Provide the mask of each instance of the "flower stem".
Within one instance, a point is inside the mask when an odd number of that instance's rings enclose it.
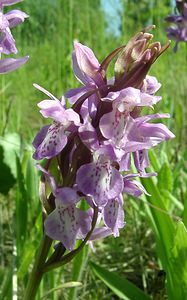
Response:
[[[36,255],[34,265],[31,273],[29,279],[26,289],[25,294],[23,300],[34,300],[41,281],[43,274],[43,273],[42,269],[44,265],[50,248],[52,243],[52,240],[48,237],[45,235],[44,235]]]

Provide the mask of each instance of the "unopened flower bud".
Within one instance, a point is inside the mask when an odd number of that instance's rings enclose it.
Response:
[[[118,58],[115,65],[115,76],[116,80],[118,80],[126,73],[131,70],[135,63],[140,60],[140,58],[149,46],[150,39],[151,41],[153,37],[153,35],[152,34],[142,31],[137,34],[129,41],[127,45]]]

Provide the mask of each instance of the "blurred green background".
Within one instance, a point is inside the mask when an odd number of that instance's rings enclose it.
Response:
[[[26,0],[16,5],[11,9],[21,9],[30,15],[29,19],[13,31],[20,57],[29,53],[30,58],[28,63],[20,69],[10,74],[1,76],[0,91],[1,96],[0,125],[0,175],[0,299],[22,299],[24,290],[34,253],[39,243],[42,233],[41,208],[38,193],[38,185],[39,177],[31,157],[33,151],[31,143],[35,135],[44,123],[36,104],[45,97],[31,85],[37,83],[47,89],[57,97],[61,97],[68,89],[80,86],[74,76],[71,63],[71,55],[75,39],[92,48],[98,60],[102,61],[109,52],[127,42],[134,34],[151,23],[157,26],[153,33],[155,41],[159,40],[164,45],[167,41],[165,16],[175,11],[173,1],[165,0],[102,0],[38,0],[32,1]],[[121,279],[125,278],[134,284],[154,299],[187,299],[187,269],[183,262],[187,259],[187,240],[185,228],[181,224],[187,224],[187,163],[186,135],[187,125],[187,46],[181,43],[176,54],[172,51],[174,41],[170,47],[154,64],[149,74],[157,77],[162,86],[158,93],[163,99],[155,108],[155,112],[170,112],[171,118],[165,123],[176,136],[175,139],[160,146],[149,154],[153,169],[159,174],[157,179],[145,179],[143,183],[152,196],[141,200],[125,197],[126,227],[122,230],[119,238],[110,237],[94,244],[95,252],[86,247],[76,260],[63,268],[45,276],[40,288],[37,299],[88,299],[137,299],[131,295],[123,296],[117,292],[110,282],[106,284],[109,275],[97,270],[94,264],[90,265],[90,260],[112,272],[116,272]],[[82,286],[77,289],[63,288],[63,282],[82,281]],[[59,285],[59,289],[42,298],[45,292]],[[175,275],[174,265],[179,270]],[[113,76],[111,67],[109,76]]]

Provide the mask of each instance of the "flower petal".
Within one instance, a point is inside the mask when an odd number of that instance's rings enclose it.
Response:
[[[47,218],[44,223],[45,231],[47,235],[53,239],[58,240],[60,240],[65,247],[70,250],[72,250],[75,244],[76,238],[77,233],[80,227],[78,223],[79,221],[79,216],[78,209],[76,209],[76,207],[72,205],[73,206],[64,207],[56,201],[56,208]]]
[[[77,172],[76,182],[80,191],[86,195],[94,197],[93,198],[94,203],[98,206],[105,206],[109,199],[114,198],[120,194],[123,188],[122,177],[118,171],[110,165],[109,161],[105,160],[103,162],[99,160],[95,163],[92,163],[81,166]]]
[[[65,97],[67,97],[70,104],[74,104],[80,97],[89,91],[93,89],[93,87],[89,86],[91,87],[85,86],[87,87],[83,86],[85,87],[81,87],[73,89],[70,90],[65,93]]]
[[[38,145],[34,154],[33,153],[33,158],[37,160],[39,160],[45,158],[49,159],[55,156],[59,153],[60,153],[67,143],[67,137],[64,132],[64,127],[58,123],[54,123],[49,127],[47,132],[46,133],[46,128],[41,130],[35,138],[34,141],[34,145]]]
[[[7,26],[6,30],[5,30],[1,33],[2,35],[0,38],[0,53],[9,54],[13,53],[16,54],[17,52],[17,50],[16,46],[15,41],[11,33],[9,28]]]
[[[103,84],[103,79],[100,73],[99,74],[100,65],[92,50],[86,46],[82,45],[81,43],[75,42],[74,41],[74,45],[75,51],[73,57],[73,63],[75,75],[80,79],[82,83],[87,84],[94,82],[98,85],[98,86]]]
[[[65,187],[61,188],[58,188],[56,191],[55,195],[58,202],[59,203],[61,203],[65,208],[65,206],[69,206],[75,204],[79,201],[79,198],[76,192],[76,191],[69,187]]]
[[[24,0],[1,0],[0,3],[0,7],[3,6],[7,6],[15,4],[19,2],[22,2]]]
[[[113,140],[115,144],[121,143],[121,141],[123,137],[126,124],[126,114],[124,113],[119,112],[118,109],[114,108],[113,111],[103,115],[100,120],[99,126],[102,134],[105,138]]]
[[[148,152],[147,150],[139,150],[141,151],[137,151],[133,153],[134,157],[134,161],[136,169],[140,172],[144,172],[145,168],[146,168],[150,165],[149,161]]]
[[[9,12],[5,14],[5,16],[7,19],[9,23],[9,27],[11,28],[16,26],[21,23],[24,22],[24,19],[30,17],[27,14],[19,10],[13,10],[9,11]]]
[[[25,57],[19,59],[15,59],[11,58],[0,60],[0,74],[5,74],[10,72],[13,71],[21,66],[26,63],[29,58],[29,56],[25,56]]]
[[[124,178],[124,188],[123,192],[127,194],[131,195],[135,197],[138,197],[142,195],[143,193],[149,196],[150,196],[143,186],[139,181],[133,180],[129,180]]]
[[[58,122],[60,122],[62,121],[65,110],[65,108],[64,108],[59,100],[43,100],[37,104],[40,109],[41,109],[40,112],[45,118],[47,118],[49,117]]]
[[[43,127],[42,128],[36,136],[33,141],[32,145],[33,145],[35,149],[39,147],[39,146],[45,138],[47,133],[50,126],[51,125],[47,125]]]
[[[42,92],[47,95],[50,99],[54,100],[59,101],[55,96],[45,89],[39,85],[35,83],[33,83],[33,85],[34,87]],[[62,104],[64,104],[63,102]]]
[[[122,205],[116,200],[118,199],[111,199],[113,200],[109,200],[107,204],[104,208],[104,219],[106,226],[107,226],[113,231],[114,237],[120,236],[119,235],[119,228],[123,228],[125,224],[124,221],[124,211]]]
[[[154,96],[149,94],[144,92],[145,93],[142,92],[138,89],[132,87],[128,87],[120,91],[119,95],[118,96],[115,100],[114,103],[117,107],[120,112],[128,111],[132,111],[134,108],[135,107],[149,106],[150,107],[155,104],[162,99],[160,98],[162,97]]]
[[[79,127],[79,135],[83,143],[91,150],[95,150],[99,148],[99,144],[95,128],[89,123],[87,123]]]
[[[146,76],[143,82],[143,86],[141,90],[142,92],[147,93],[151,95],[152,95],[158,91],[160,89],[161,85],[156,78],[157,77],[147,75]]]
[[[112,230],[110,228],[106,227],[102,227],[98,228],[95,228],[90,238],[89,237],[89,241],[93,241],[101,239],[106,237],[112,234]]]
[[[128,153],[129,152],[133,152],[145,149],[149,149],[155,146],[161,142],[169,139],[174,138],[174,134],[163,124],[150,124],[145,122],[155,118],[156,115],[149,116],[141,117],[134,119],[130,117],[129,117],[126,125],[126,129],[125,134],[123,138],[123,150]]]
[[[36,164],[37,169],[41,171],[45,176],[49,184],[54,195],[56,195],[56,194],[57,188],[58,190],[57,184],[54,177],[44,168],[39,164]]]

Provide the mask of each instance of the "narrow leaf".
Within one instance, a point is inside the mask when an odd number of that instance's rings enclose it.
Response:
[[[98,277],[117,295],[120,299],[129,300],[135,300],[139,299],[144,300],[150,300],[150,297],[147,295],[140,289],[132,283],[126,279],[124,278],[119,277],[118,275],[113,272],[111,272],[102,267],[99,266],[92,262],[90,264],[92,269],[96,275]]]
[[[169,299],[174,300],[176,299],[181,300],[186,300],[187,298],[187,230],[185,226],[181,221],[180,223],[179,221],[174,240],[174,245],[171,251],[170,264],[171,264],[172,276],[170,283],[168,286],[168,289]]]
[[[77,287],[82,285],[82,283],[78,282],[69,282],[62,284],[58,286],[57,287],[50,290],[44,295],[42,296],[41,300],[46,298],[47,297],[51,294],[59,290],[66,288],[70,288]]]

